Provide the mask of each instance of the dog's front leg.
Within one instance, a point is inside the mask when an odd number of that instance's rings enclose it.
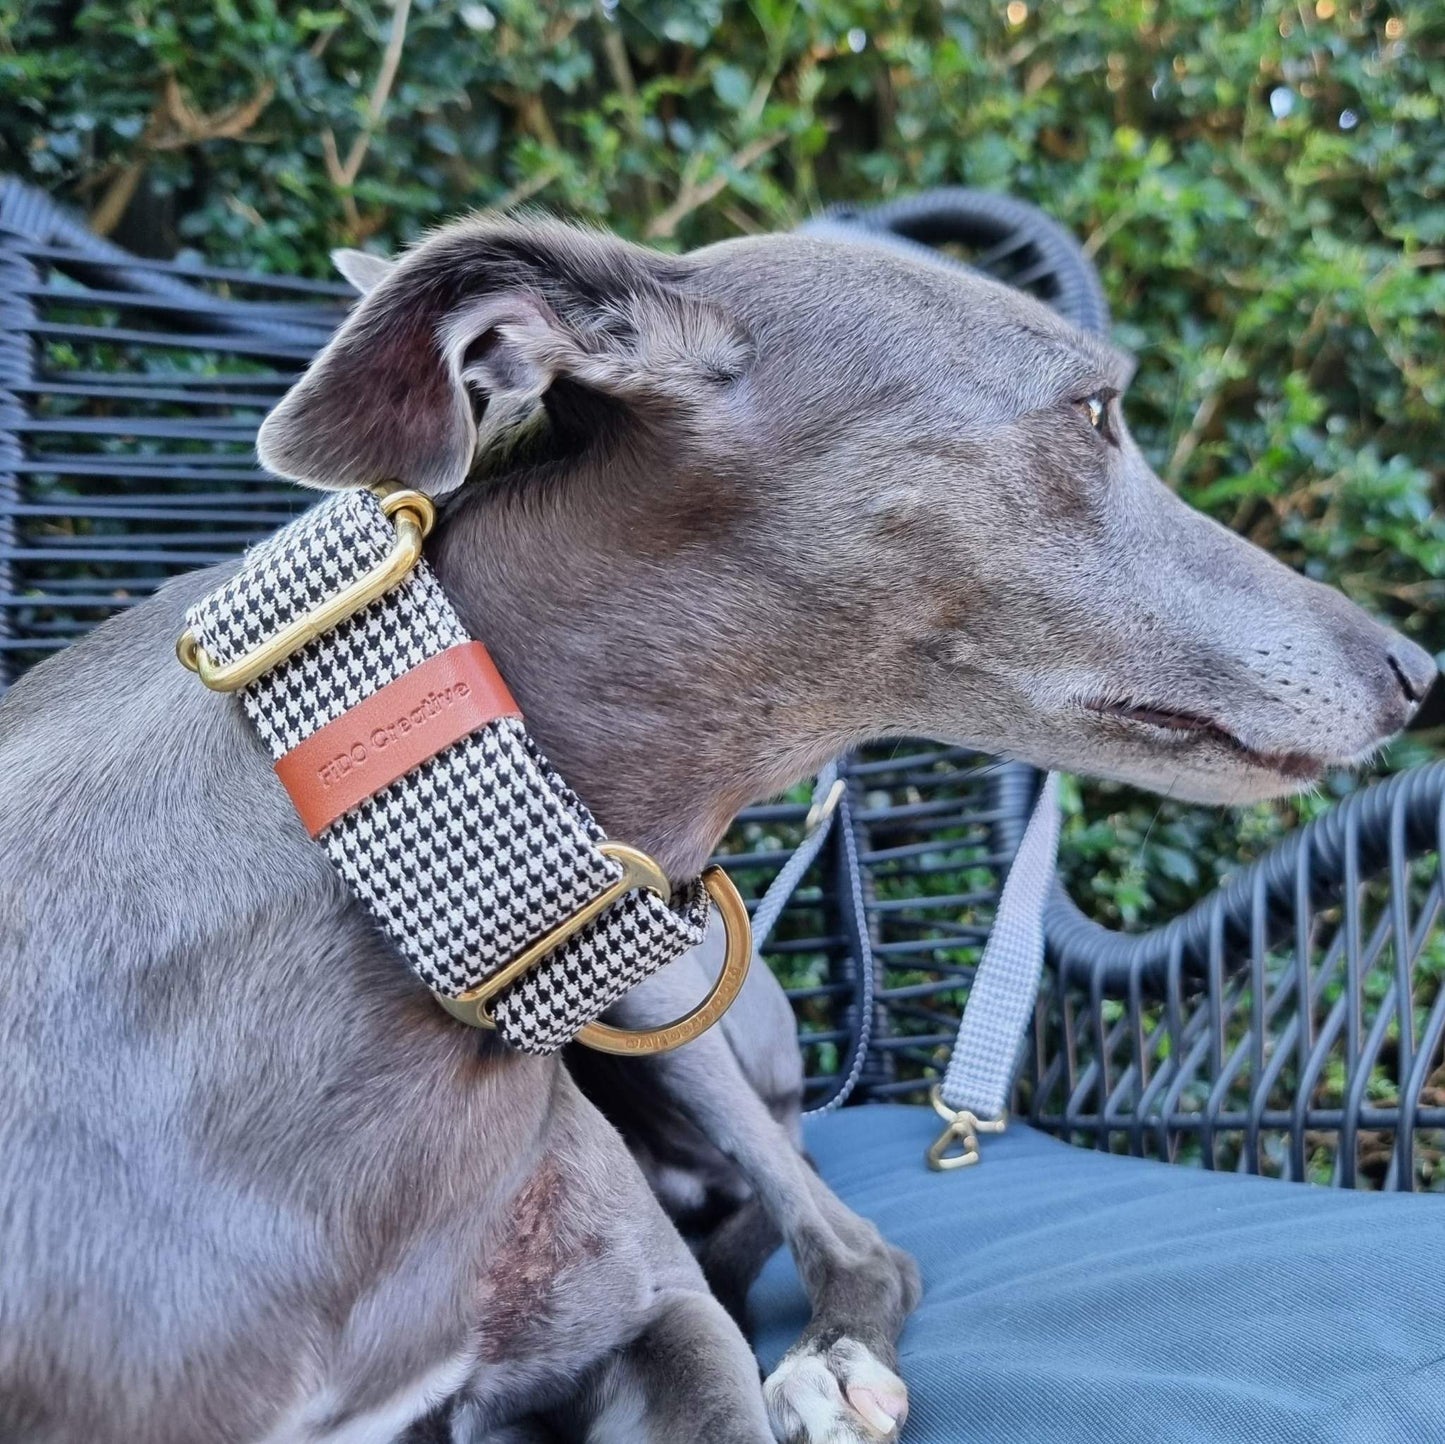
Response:
[[[477,1370],[452,1403],[451,1439],[462,1444],[772,1444],[755,1359],[737,1324],[711,1293],[701,1268],[619,1137],[560,1068],[551,1086],[552,1105],[534,1169],[494,1219],[482,1278],[475,1292]]]
[[[773,1434],[759,1391],[757,1364],[738,1327],[716,1299],[706,1292],[678,1291],[660,1295],[643,1332],[609,1362],[585,1394],[586,1416],[577,1421],[583,1426],[570,1435],[597,1444],[772,1444]]]
[[[809,1326],[765,1384],[765,1397],[777,1437],[789,1444],[871,1444],[895,1438],[907,1413],[907,1389],[896,1374],[898,1334],[921,1293],[917,1267],[910,1257],[887,1244],[873,1224],[850,1211],[812,1170],[797,1149],[787,1122],[780,1122],[752,1086],[723,1030],[718,1027],[676,1052],[625,1066],[644,1069],[656,1109],[676,1109],[733,1163],[754,1192],[756,1206],[781,1233],[793,1255],[813,1310]],[[689,956],[636,989],[608,1015],[624,1027],[652,1026],[691,1007],[706,985],[706,969]],[[751,1246],[742,1227],[733,1243],[744,1254]],[[736,1223],[745,1223],[755,1205],[747,1205]],[[796,1047],[790,1032],[777,1046]],[[759,974],[757,983],[776,989],[771,980]]]
[[[774,1437],[759,1389],[757,1364],[735,1321],[700,1284],[697,1288],[670,1288],[658,1294],[639,1333],[595,1368],[561,1404],[525,1421],[493,1430],[477,1425],[465,1404],[458,1410],[450,1432],[442,1436],[453,1444],[652,1444],[773,1444]],[[409,1435],[401,1444],[432,1444],[432,1435]]]

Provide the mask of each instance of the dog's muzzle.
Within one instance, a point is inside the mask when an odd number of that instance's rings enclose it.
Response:
[[[212,691],[237,693],[301,819],[343,878],[449,1014],[473,1026],[495,1028],[508,1043],[530,1053],[549,1053],[574,1040],[608,1052],[637,1056],[676,1048],[715,1024],[738,995],[752,955],[747,909],[726,874],[716,866],[676,890],[650,856],[609,840],[538,749],[483,644],[470,637],[421,553],[435,514],[427,496],[393,485],[334,495],[248,553],[238,573],[191,609],[177,655]],[[675,1023],[645,1031],[622,1030],[595,1021],[623,993],[704,939],[711,904],[716,904],[726,931],[725,963],[707,998]]]

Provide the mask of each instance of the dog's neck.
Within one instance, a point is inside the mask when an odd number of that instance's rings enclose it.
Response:
[[[704,545],[696,548],[698,491],[684,487],[687,514],[668,515],[653,493],[630,500],[615,484],[599,506],[579,505],[570,478],[567,495],[501,493],[451,506],[429,549],[440,579],[469,630],[487,645],[522,708],[531,734],[611,836],[649,851],[675,881],[697,874],[739,808],[804,778],[855,739],[840,732],[835,708],[804,704],[798,693],[819,675],[784,630],[796,608],[759,571]]]

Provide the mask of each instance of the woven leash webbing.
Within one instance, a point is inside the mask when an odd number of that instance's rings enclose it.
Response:
[[[620,865],[597,850],[604,836],[591,815],[542,756],[519,719],[502,718],[471,732],[338,818],[317,837],[334,866],[428,987],[451,998],[476,986],[621,876]],[[313,733],[429,658],[471,639],[424,560],[401,584],[242,691],[243,708],[275,759],[280,758]],[[649,891],[629,892],[496,997],[491,1010],[500,1034],[518,1049],[539,1054],[555,1051],[645,977],[702,941],[709,916],[707,893],[695,883],[667,904]],[[242,656],[372,568],[388,553],[395,532],[374,494],[350,490],[327,499],[248,553],[238,573],[193,608],[187,620],[210,655],[223,664]]]
[[[1001,1119],[1009,1104],[1022,1040],[1036,1002],[1044,958],[1044,916],[1055,874],[1059,831],[1058,778],[1052,772],[1047,777],[1005,881],[983,956],[978,966],[939,1095],[949,1108],[985,1120]]]

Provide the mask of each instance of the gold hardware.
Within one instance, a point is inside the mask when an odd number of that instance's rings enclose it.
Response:
[[[719,1020],[735,1000],[746,977],[751,958],[751,928],[745,904],[725,872],[716,866],[706,869],[701,880],[723,919],[726,939],[723,967],[709,994],[683,1017],[658,1028],[633,1031],[599,1023],[588,1024],[577,1034],[576,1041],[597,1050],[624,1056],[642,1056],[670,1051],[699,1036]],[[486,1006],[490,1000],[626,893],[643,886],[665,899],[671,895],[670,885],[655,861],[640,851],[621,843],[603,842],[598,850],[622,863],[624,875],[584,907],[522,952],[494,977],[456,997],[434,994],[437,1002],[453,1017],[474,1027],[495,1028]]]
[[[623,874],[601,893],[520,953],[498,973],[481,984],[454,997],[438,993],[434,995],[443,1008],[459,1020],[474,1027],[493,1028],[495,1024],[485,1006],[487,1002],[628,892],[643,886],[665,900],[672,894],[670,884],[656,862],[645,853],[622,843],[604,842],[598,845],[600,852],[622,864]]]
[[[725,923],[725,949],[722,969],[710,992],[697,1006],[677,1020],[657,1028],[633,1031],[599,1023],[586,1025],[575,1040],[593,1049],[621,1056],[642,1056],[671,1051],[701,1035],[721,1019],[738,995],[747,976],[752,956],[752,932],[746,906],[727,873],[716,865],[703,872],[702,881]]]
[[[996,1119],[981,1119],[968,1110],[953,1110],[942,1100],[941,1085],[935,1084],[930,1093],[930,1101],[935,1111],[948,1125],[926,1152],[927,1166],[934,1171],[950,1171],[971,1166],[980,1161],[979,1134],[1002,1134],[1008,1125],[1007,1112]],[[956,1145],[961,1151],[948,1151]]]
[[[371,489],[395,527],[395,541],[386,558],[367,573],[245,655],[227,664],[218,664],[208,656],[191,630],[184,631],[175,648],[182,665],[197,673],[204,685],[215,691],[230,692],[244,688],[402,582],[421,558],[423,542],[434,524],[435,510],[431,499],[419,492],[401,487],[396,483],[385,483]]]

